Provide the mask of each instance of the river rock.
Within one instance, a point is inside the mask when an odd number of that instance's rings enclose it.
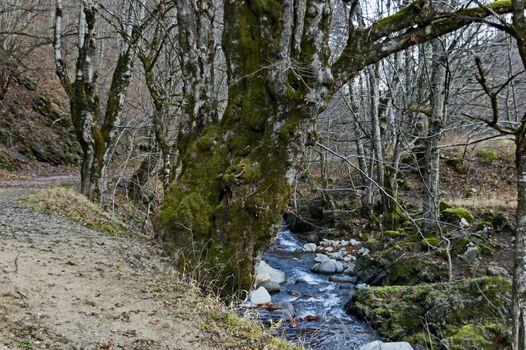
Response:
[[[312,243],[306,243],[305,245],[304,243],[303,250],[306,252],[315,252],[317,247],[316,244]]]
[[[285,309],[280,308],[273,311],[273,314],[278,316],[279,318],[284,320],[286,321],[291,320],[294,318],[292,314],[286,309]]]
[[[327,274],[332,274],[336,272],[336,261],[332,260],[328,260],[320,264],[318,268],[318,273]]]
[[[250,294],[250,302],[253,304],[261,304],[270,303],[271,301],[271,297],[267,290],[263,287],[261,286]]]
[[[283,272],[268,265],[265,261],[261,260],[256,269],[256,280],[258,280],[257,276],[259,275],[263,275],[267,273],[268,273],[270,278],[269,279],[280,284],[285,282],[286,280],[286,274]],[[258,279],[261,280],[261,278]]]
[[[326,255],[324,254],[316,254],[315,259],[314,257],[314,261],[321,263],[327,261],[331,259]]]
[[[280,292],[280,284],[276,282],[269,279],[270,280],[263,281],[259,286],[263,287],[270,293],[276,293]]]
[[[340,273],[344,271],[344,266],[342,262],[338,261],[334,261],[335,267],[335,271],[336,273]]]
[[[348,266],[343,272],[344,274],[348,274],[349,275],[354,274],[355,270],[355,264],[348,264]]]
[[[348,276],[342,277],[333,275],[329,277],[329,281],[340,283],[354,283],[356,279],[352,277],[346,277]]]
[[[350,239],[352,240],[349,240],[349,244],[355,247],[356,246],[360,243],[356,240],[354,239]]]
[[[356,289],[358,290],[362,289],[367,288],[367,284],[363,283],[360,283],[356,285],[355,288]]]
[[[414,350],[412,346],[409,343],[405,342],[389,342],[385,343],[380,341],[375,341],[364,345],[359,348],[359,350]]]
[[[267,271],[266,273],[256,273],[255,280],[255,284],[258,288],[264,281],[270,280],[270,275]]]
[[[292,319],[295,315],[295,309],[293,305],[289,302],[285,301],[282,301],[277,304],[281,310],[282,309],[286,310],[292,315]]]

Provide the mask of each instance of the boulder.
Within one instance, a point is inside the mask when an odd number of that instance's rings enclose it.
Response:
[[[259,286],[259,287],[263,287],[270,293],[276,293],[280,292],[280,284],[276,282],[269,279],[270,280],[263,281]]]
[[[268,273],[256,273],[255,280],[255,285],[257,286],[261,285],[264,281],[270,280],[270,274]]]
[[[314,261],[321,263],[327,261],[331,259],[326,255],[322,254],[316,254],[316,257],[315,255]]]
[[[304,243],[303,250],[306,252],[315,252],[317,247],[316,244],[312,243],[306,243],[305,245]]]
[[[508,272],[505,268],[497,266],[491,266],[486,269],[486,275],[489,276],[500,276],[507,277],[509,276]]]
[[[260,280],[262,279],[257,277],[259,275],[263,275],[263,276],[268,273],[270,278],[269,279],[280,284],[285,282],[287,280],[286,278],[286,274],[283,272],[270,266],[265,262],[261,260],[256,269],[256,276],[256,280]]]
[[[285,301],[282,301],[277,304],[281,310],[282,309],[287,310],[292,316],[293,318],[295,315],[295,309],[293,305],[289,302]]]
[[[412,346],[409,343],[405,342],[390,342],[386,343],[379,341],[375,341],[364,345],[359,348],[359,350],[414,350]]]
[[[250,302],[253,304],[261,304],[270,303],[271,301],[271,297],[269,293],[265,288],[261,286],[257,289],[256,290],[251,292],[250,297]]]
[[[318,273],[327,274],[331,274],[336,273],[337,267],[336,262],[333,260],[329,260],[320,264],[318,269]]]

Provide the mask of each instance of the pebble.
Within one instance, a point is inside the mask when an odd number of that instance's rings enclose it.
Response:
[[[312,243],[306,243],[305,245],[304,243],[303,250],[306,252],[315,252],[317,247],[316,244]]]

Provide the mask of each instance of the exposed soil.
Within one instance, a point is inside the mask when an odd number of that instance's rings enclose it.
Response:
[[[69,177],[22,179],[11,181],[0,181],[0,349],[196,349],[219,348],[208,335],[199,333],[199,322],[203,322],[188,299],[188,290],[170,284],[170,267],[152,243],[123,239],[96,232],[81,225],[61,218],[38,214],[21,206],[18,201],[21,196],[44,184],[70,182],[75,180]]]

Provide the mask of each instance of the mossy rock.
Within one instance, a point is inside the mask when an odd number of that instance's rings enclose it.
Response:
[[[445,163],[450,166],[453,170],[459,174],[463,175],[467,174],[467,168],[464,163],[464,159],[457,157],[453,157],[445,160]]]
[[[510,342],[509,331],[511,315],[511,281],[500,277],[486,277],[445,283],[426,284],[410,286],[370,287],[356,291],[346,308],[350,312],[365,320],[382,335],[389,339],[407,341],[415,347],[419,345],[425,348],[440,348],[439,343],[448,344],[449,349],[506,349]]]
[[[384,230],[384,235],[391,238],[395,238],[400,237],[404,235],[403,231],[401,232],[397,230],[386,230],[385,232]]]
[[[468,223],[472,223],[474,221],[474,217],[467,209],[463,208],[449,208],[442,211],[443,216],[447,219],[454,220],[458,223],[463,217]]]
[[[482,221],[478,223],[477,222],[476,230],[479,231],[489,231],[489,232],[493,231],[493,223],[489,221]]]
[[[504,212],[498,211],[498,213],[497,211],[493,217],[492,222],[492,224],[493,228],[497,230],[502,230],[503,227],[508,223],[508,219],[506,214]]]
[[[476,154],[476,156],[482,160],[490,163],[494,161],[496,161],[500,159],[497,152],[494,150],[479,150]]]
[[[0,169],[10,171],[14,171],[18,169],[18,167],[17,163],[12,160],[6,155],[4,155],[0,153]]]
[[[439,205],[440,212],[442,212],[446,210],[447,209],[453,208],[453,206],[443,201],[441,201]]]

